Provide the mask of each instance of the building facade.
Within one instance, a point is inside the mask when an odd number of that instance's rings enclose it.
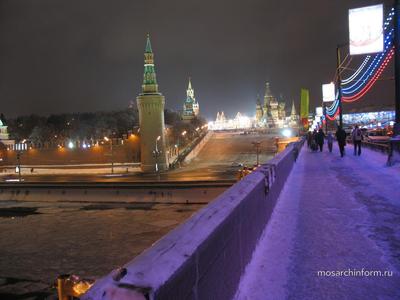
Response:
[[[15,141],[9,139],[8,126],[5,125],[1,119],[0,120],[0,143],[1,143],[6,147],[10,149],[12,149],[15,143]]]
[[[295,121],[298,120],[298,116],[295,116],[296,112],[293,103],[290,117],[287,117],[286,110],[286,103],[283,101],[278,101],[274,95],[272,94],[269,82],[267,82],[265,89],[264,102],[262,106],[259,99],[257,99],[255,121],[257,127],[260,127],[276,129],[288,127],[296,127]]]
[[[165,126],[164,121],[164,114],[165,98],[158,90],[158,85],[156,80],[156,76],[154,62],[154,57],[149,36],[147,36],[147,39],[144,56],[144,71],[142,88],[142,92],[137,98],[137,102],[139,113],[139,118],[141,142],[141,168],[143,172],[156,172],[163,171],[168,169],[167,162],[167,158],[165,148],[165,139],[164,130]]]
[[[261,124],[263,116],[263,107],[260,100],[259,95],[257,95],[256,108],[255,121],[257,124]]]

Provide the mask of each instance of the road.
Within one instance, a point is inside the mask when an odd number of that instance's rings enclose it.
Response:
[[[253,134],[243,134],[226,132],[215,133],[199,154],[197,158],[178,169],[169,171],[158,175],[152,174],[143,174],[138,172],[111,174],[79,174],[79,170],[77,170],[78,174],[53,174],[31,175],[23,175],[24,182],[153,182],[157,180],[166,181],[190,181],[203,180],[214,181],[230,179],[235,179],[239,168],[239,164],[243,164],[247,166],[253,166],[256,162],[256,150],[251,142],[260,142],[260,149],[259,162],[263,163],[272,158],[275,153],[274,141],[272,136]],[[11,178],[18,178],[15,174]]]

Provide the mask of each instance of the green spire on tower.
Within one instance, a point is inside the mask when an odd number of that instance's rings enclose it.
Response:
[[[150,37],[148,33],[147,36],[147,40],[145,49],[145,53],[152,53],[152,49],[151,46]]]
[[[144,71],[142,89],[143,94],[157,94],[158,92],[158,85],[157,85],[155,69],[154,64],[154,55],[152,51],[150,39],[150,37],[148,33],[146,44],[144,56]]]

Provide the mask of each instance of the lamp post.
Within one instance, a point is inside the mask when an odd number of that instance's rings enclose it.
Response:
[[[341,80],[341,70],[340,68],[341,64],[340,47],[344,45],[338,45],[336,50],[337,62],[337,79],[338,93],[339,111],[339,124],[341,128],[343,128],[343,124],[342,105],[342,99]]]
[[[17,154],[17,164],[18,172],[19,182],[21,182],[21,164],[20,157],[22,152],[20,151],[18,151]]]
[[[158,149],[158,142],[161,138],[161,136],[159,136],[156,138],[155,145],[155,151],[154,149],[153,154],[154,156],[156,161],[155,168],[156,173],[160,174],[159,173],[158,162],[158,158],[161,152]]]
[[[394,3],[394,50],[395,84],[395,123],[393,127],[393,137],[390,141],[390,149],[387,163],[389,166],[400,160],[400,97],[400,53],[399,49],[400,45],[400,0],[395,0]]]
[[[399,49],[400,45],[400,0],[395,0],[394,7],[394,48],[395,54],[394,52],[395,66],[395,119],[394,132],[394,136],[400,136],[400,53]]]
[[[323,105],[325,120],[325,131],[327,135],[328,132],[328,123],[327,110],[327,106],[325,102],[324,101]]]
[[[187,135],[187,131],[185,129],[181,134],[183,142],[182,143],[183,144],[184,144],[186,133]],[[180,143],[181,139],[179,137],[178,142],[178,146],[180,147],[181,146],[181,141]],[[179,156],[178,157],[179,159]]]
[[[111,139],[107,137],[104,137],[104,140],[108,142],[110,142],[110,148],[111,164],[111,172],[113,175],[114,171],[114,167],[113,154],[113,141],[111,137]]]
[[[176,150],[177,154],[178,158],[179,156],[179,148],[178,144],[175,144],[174,146]]]
[[[259,165],[259,161],[260,145],[262,143],[258,142],[252,142],[252,143],[256,150],[257,164],[257,168]]]

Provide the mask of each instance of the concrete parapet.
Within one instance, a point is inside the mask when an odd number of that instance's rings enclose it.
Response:
[[[132,299],[136,299],[138,293],[143,295],[142,299],[175,299],[231,299],[236,291],[241,276],[250,259],[263,230],[268,221],[280,193],[295,161],[303,140],[289,145],[284,151],[230,188],[203,209],[198,212],[183,224],[172,231],[136,258],[122,267],[124,276],[116,278],[112,273],[98,280],[94,285],[81,299],[131,299],[128,294],[132,292]]]

